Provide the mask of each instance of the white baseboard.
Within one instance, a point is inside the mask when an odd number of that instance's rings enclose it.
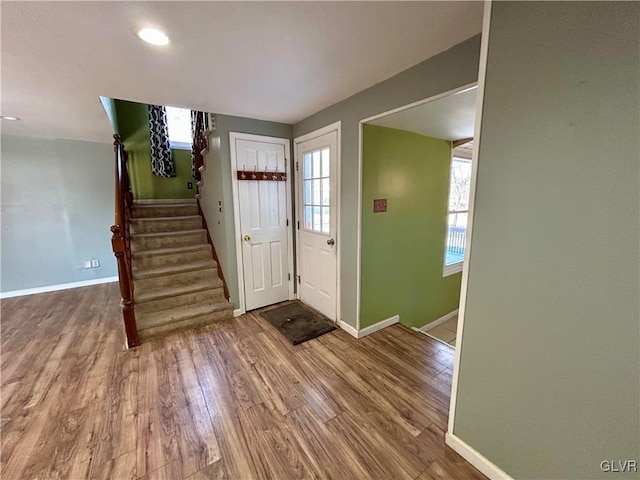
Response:
[[[487,477],[493,480],[513,480],[513,478],[497,466],[458,437],[451,433],[447,432],[445,436],[445,443],[464,458]]]
[[[357,338],[361,338],[365,336],[369,335],[377,331],[397,323],[401,320],[398,314],[394,316],[389,318],[381,321],[375,324],[365,328],[358,331]]]
[[[459,309],[457,309],[421,327],[416,329],[425,332],[445,322],[459,314]]]
[[[195,203],[195,199],[189,198],[184,198],[182,199],[144,199],[134,200],[134,205],[166,204],[171,204],[175,203],[176,204]],[[195,192],[194,195],[195,198]]]
[[[348,333],[352,336],[356,338],[358,338],[358,330],[353,327],[345,322],[341,320],[340,319],[337,323],[339,327],[346,331]]]
[[[389,318],[381,321],[375,324],[360,330],[358,330],[352,326],[341,320],[336,323],[344,330],[352,336],[358,339],[371,334],[377,331],[399,322],[400,318],[398,314],[394,316]]]
[[[28,289],[9,291],[0,293],[0,299],[9,298],[49,292],[83,287],[100,284],[117,282],[119,277],[115,276],[113,277],[106,277],[97,279],[53,285],[46,286]]]
[[[233,312],[233,317],[237,317],[243,315],[245,313],[247,313],[242,309],[234,309]]]

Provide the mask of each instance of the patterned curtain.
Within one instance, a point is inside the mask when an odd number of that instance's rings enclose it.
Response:
[[[196,133],[196,129],[197,117],[200,112],[191,109],[191,127],[192,139],[191,160],[192,174],[193,178],[198,179],[198,173],[196,169],[196,150],[198,147],[198,141]]]
[[[153,105],[149,105],[150,140],[151,144],[151,155],[152,173],[158,176],[168,178],[176,176],[176,169],[173,157],[172,159],[168,130],[166,110],[163,106]]]

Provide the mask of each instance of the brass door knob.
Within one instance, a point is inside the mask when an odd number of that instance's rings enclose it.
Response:
[[[243,239],[248,242],[251,240],[251,239],[249,235],[244,235]]]

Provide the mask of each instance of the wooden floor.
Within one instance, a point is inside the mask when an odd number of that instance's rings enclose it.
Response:
[[[116,284],[110,284],[3,300],[1,306],[1,475],[2,479],[99,479],[314,478],[368,478],[389,479],[468,478],[485,478],[444,444],[454,350],[397,324],[358,341],[339,330],[294,347],[258,315],[250,314],[209,327],[156,340],[131,350],[125,350]]]

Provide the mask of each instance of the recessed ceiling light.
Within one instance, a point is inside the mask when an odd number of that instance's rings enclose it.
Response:
[[[11,116],[6,116],[2,115],[4,116],[0,116],[1,119],[11,121],[19,121],[20,119],[19,117]]]
[[[136,35],[142,40],[149,44],[161,46],[169,44],[169,39],[165,33],[157,29],[153,28],[144,28],[137,30]]]

